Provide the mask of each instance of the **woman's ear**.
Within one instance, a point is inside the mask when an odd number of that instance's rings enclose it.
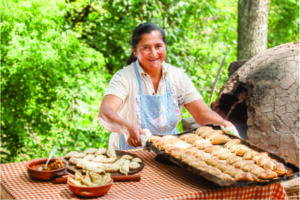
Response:
[[[136,54],[136,52],[134,48],[132,48],[133,55],[136,57],[137,57]]]

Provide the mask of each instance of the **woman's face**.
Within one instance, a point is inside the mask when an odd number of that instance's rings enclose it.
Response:
[[[133,50],[133,51],[139,62],[139,63],[145,71],[146,72],[150,72],[154,71],[158,69],[160,70],[162,66],[162,63],[165,59],[166,55],[165,44],[163,41],[160,31],[156,30],[152,31],[153,32],[143,34],[141,39],[137,45],[135,50]]]

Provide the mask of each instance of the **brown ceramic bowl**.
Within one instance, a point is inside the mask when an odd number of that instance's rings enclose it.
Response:
[[[78,186],[71,183],[68,178],[67,184],[68,184],[71,191],[76,195],[83,197],[98,197],[103,195],[107,193],[110,189],[113,183],[113,179],[111,179],[111,180],[108,184],[100,186]]]
[[[65,164],[66,165],[62,168],[55,170],[39,170],[40,165],[41,166],[44,166],[48,158],[38,158],[40,159],[35,159],[27,162],[26,166],[28,173],[29,174],[31,178],[39,180],[51,180],[57,177],[65,175],[66,173],[68,163],[65,160],[57,158],[52,158],[49,163],[53,162],[56,160],[62,160]]]

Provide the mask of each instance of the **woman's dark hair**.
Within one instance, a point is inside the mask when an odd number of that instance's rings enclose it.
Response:
[[[161,32],[163,42],[166,44],[166,39],[164,30],[157,25],[153,23],[149,22],[148,22],[141,24],[136,27],[132,35],[131,41],[131,45],[134,50],[141,39],[143,34],[152,32],[153,31],[157,30]],[[129,57],[127,61],[127,65],[128,65],[137,60],[136,56],[135,58],[133,51],[130,57]]]

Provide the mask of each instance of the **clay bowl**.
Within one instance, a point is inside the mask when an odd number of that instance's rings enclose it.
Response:
[[[68,184],[71,191],[76,195],[83,197],[98,197],[103,195],[107,193],[110,189],[113,183],[113,179],[111,179],[111,180],[108,184],[100,186],[78,186],[71,183],[68,178],[67,184]]]
[[[49,163],[53,162],[56,160],[62,160],[65,164],[66,165],[62,168],[55,170],[44,170],[40,171],[38,168],[41,166],[44,166],[47,160],[47,158],[38,158],[40,159],[35,159],[27,162],[26,165],[27,170],[30,177],[34,179],[48,181],[46,180],[51,180],[57,177],[65,175],[66,173],[68,163],[65,160],[57,158],[52,158]]]

